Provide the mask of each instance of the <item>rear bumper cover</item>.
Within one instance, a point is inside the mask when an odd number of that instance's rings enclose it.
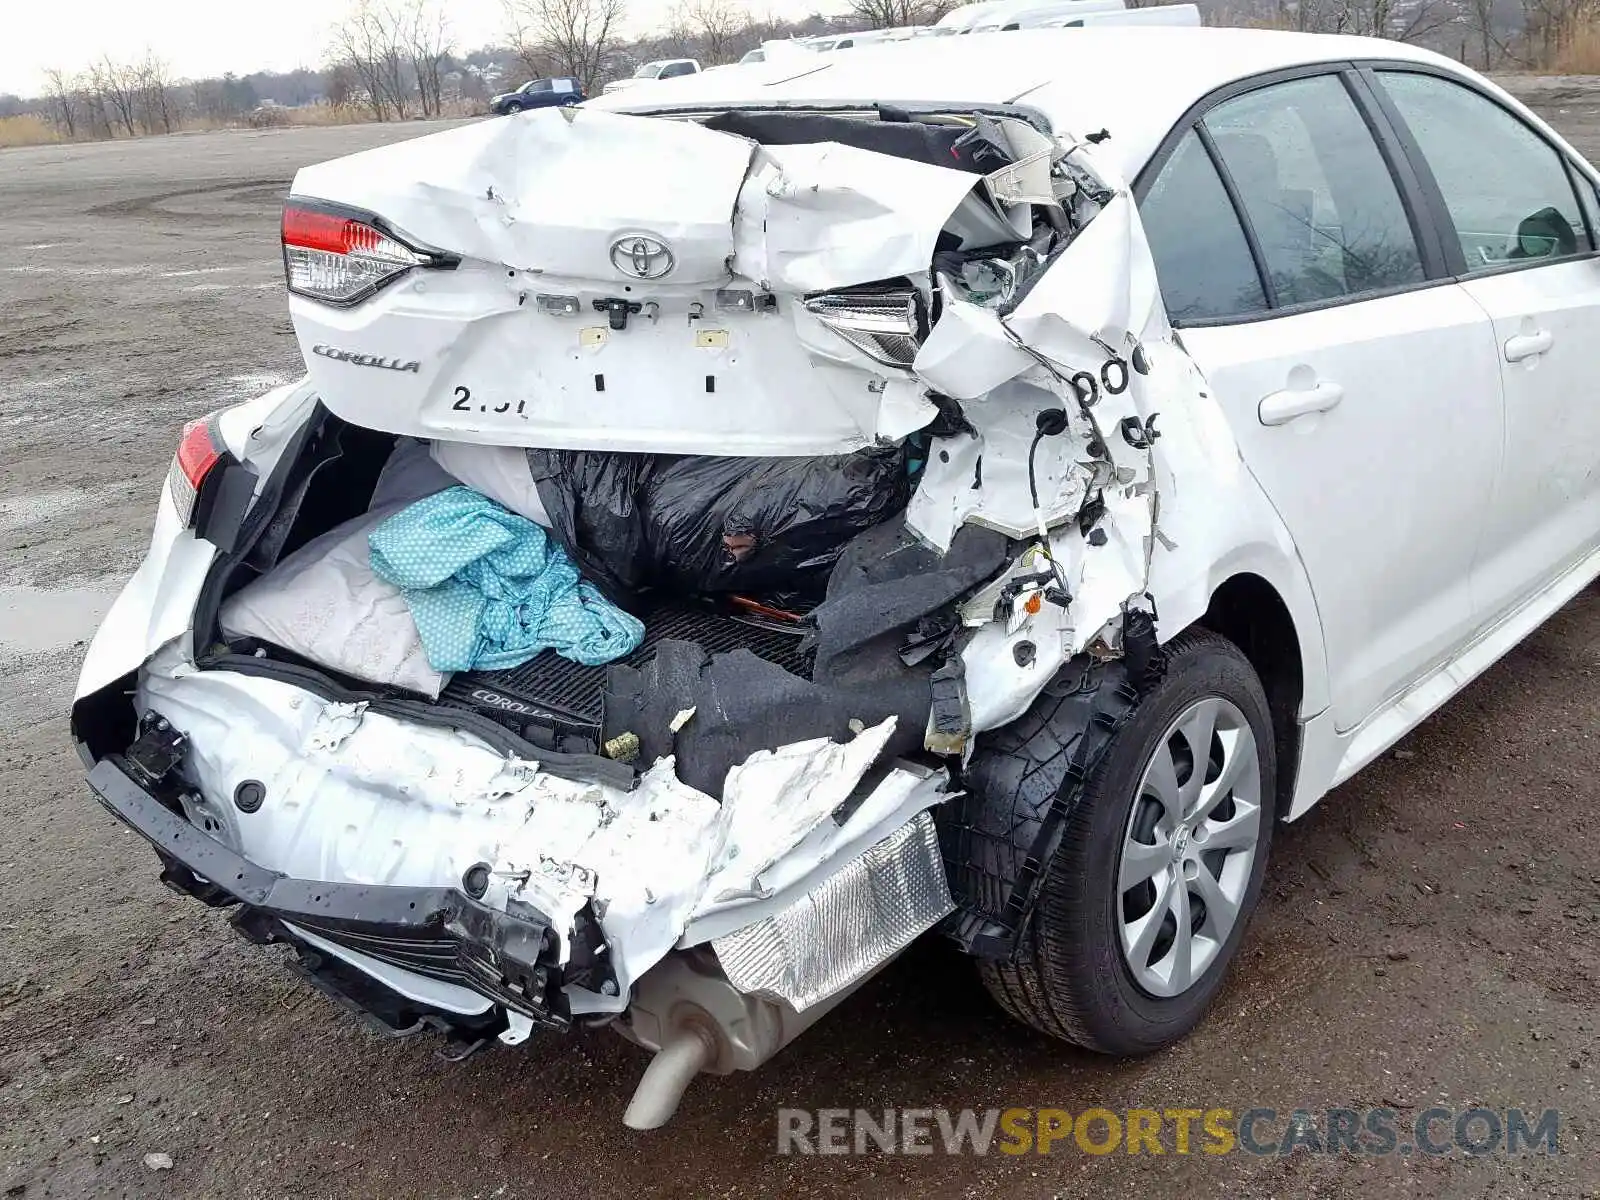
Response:
[[[140,785],[115,757],[94,764],[87,780],[104,808],[152,844],[163,864],[162,881],[214,907],[242,905],[235,922],[250,940],[271,940],[274,923],[287,925],[284,939],[304,948],[302,931],[405,971],[476,992],[492,1002],[543,1026],[561,1028],[570,1022],[556,935],[548,918],[532,906],[515,900],[501,912],[454,888],[332,883],[293,878],[253,863],[200,830]],[[590,978],[587,986],[603,986],[603,980]]]

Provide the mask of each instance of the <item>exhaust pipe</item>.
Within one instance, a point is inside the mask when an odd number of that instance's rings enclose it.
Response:
[[[766,1062],[870,978],[873,971],[801,1012],[784,1003],[737,991],[723,973],[709,946],[669,954],[637,983],[633,1003],[613,1028],[644,1048],[657,1051],[638,1084],[623,1118],[625,1126],[641,1131],[663,1126],[675,1113],[690,1083],[698,1073],[729,1074],[737,1070],[751,1071]]]
[[[637,1086],[624,1115],[624,1124],[630,1129],[647,1130],[659,1128],[673,1116],[692,1078],[715,1061],[717,1049],[710,1037],[692,1025],[677,1031],[652,1059]]]

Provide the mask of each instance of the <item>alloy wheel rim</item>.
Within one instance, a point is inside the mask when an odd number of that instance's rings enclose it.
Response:
[[[1190,705],[1170,724],[1147,763],[1134,796],[1117,865],[1116,912],[1123,958],[1139,988],[1156,997],[1177,997],[1197,983],[1215,963],[1239,919],[1258,851],[1261,827],[1261,763],[1254,733],[1240,709],[1225,698],[1209,697]]]

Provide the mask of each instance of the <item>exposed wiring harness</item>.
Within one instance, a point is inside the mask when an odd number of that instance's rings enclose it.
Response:
[[[1040,411],[1036,417],[1036,431],[1028,451],[1028,481],[1037,534],[1036,546],[1049,566],[1051,575],[1060,591],[1060,596],[1048,596],[1052,601],[1065,604],[1071,597],[1063,571],[1051,551],[1047,524],[1040,502],[1037,485],[1036,468],[1037,451],[1044,438],[1062,435],[1068,428],[1068,414],[1064,408],[1048,408]]]

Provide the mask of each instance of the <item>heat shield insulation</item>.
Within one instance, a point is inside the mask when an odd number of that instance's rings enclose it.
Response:
[[[884,964],[953,909],[931,812],[924,811],[786,908],[764,920],[712,941],[719,960],[732,985],[741,991],[776,999],[800,1011],[852,984]]]

